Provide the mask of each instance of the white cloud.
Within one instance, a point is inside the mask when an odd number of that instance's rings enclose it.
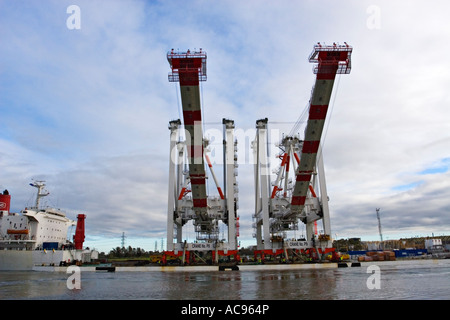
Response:
[[[145,234],[160,239],[166,223],[167,179],[169,144],[168,121],[178,118],[177,85],[166,81],[169,67],[164,54],[172,48],[183,50],[202,47],[208,54],[208,80],[202,87],[205,121],[221,130],[221,118],[234,119],[237,127],[244,130],[253,129],[257,119],[268,117],[271,122],[294,122],[307,104],[314,79],[307,57],[316,41],[345,41],[354,46],[352,74],[341,76],[335,87],[336,96],[324,142],[324,156],[332,215],[332,231],[339,235],[364,236],[377,233],[375,207],[382,207],[384,232],[393,234],[400,229],[431,234],[434,227],[449,231],[447,172],[430,175],[419,174],[449,156],[450,132],[447,88],[449,63],[445,58],[448,47],[449,24],[446,14],[449,4],[441,1],[431,5],[417,1],[375,1],[339,3],[328,1],[318,7],[315,2],[251,2],[224,1],[213,5],[210,1],[179,2],[109,1],[107,5],[97,1],[77,1],[81,11],[81,30],[68,30],[66,9],[72,2],[51,1],[32,4],[1,3],[0,35],[8,45],[0,54],[1,164],[0,185],[13,189],[17,208],[29,198],[28,180],[37,176],[45,178],[52,192],[59,195],[58,203],[70,209],[87,212],[87,231],[93,235]],[[240,194],[241,235],[251,235],[251,216],[254,204],[251,166],[243,164],[239,172]],[[379,6],[380,12],[380,29],[368,29],[369,5]],[[423,181],[413,189],[399,192],[395,187]]]

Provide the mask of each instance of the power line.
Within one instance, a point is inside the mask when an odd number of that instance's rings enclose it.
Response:
[[[124,248],[125,246],[125,237],[126,239],[125,234],[123,231],[121,239],[121,247]]]

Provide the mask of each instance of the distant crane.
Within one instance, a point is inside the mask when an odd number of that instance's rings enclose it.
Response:
[[[376,208],[378,222],[378,226],[381,243],[381,247],[383,244],[383,239],[382,232],[381,221],[379,212],[380,208]]]

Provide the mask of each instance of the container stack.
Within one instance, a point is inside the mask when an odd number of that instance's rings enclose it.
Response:
[[[359,256],[358,259],[359,262],[368,261],[394,261],[396,260],[395,253],[392,251],[368,251],[365,256]]]

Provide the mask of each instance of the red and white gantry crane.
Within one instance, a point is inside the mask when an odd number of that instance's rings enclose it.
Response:
[[[258,120],[256,125],[257,133],[253,146],[255,162],[255,203],[254,224],[258,253],[277,255],[283,253],[287,255],[287,249],[302,250],[309,250],[319,254],[325,254],[332,250],[330,220],[323,162],[323,156],[320,152],[320,143],[336,74],[350,74],[352,47],[346,43],[342,44],[324,45],[317,43],[308,59],[314,64],[313,72],[317,75],[309,103],[309,112],[303,140],[293,136],[284,136],[279,145],[281,152],[280,156],[281,162],[275,181],[270,185],[269,161],[267,157],[268,151],[268,119]],[[288,231],[297,230],[299,220],[306,225],[306,239],[291,239],[286,237]],[[317,220],[323,220],[323,234],[317,235]],[[295,172],[294,181],[289,179],[290,167],[291,163]]]
[[[207,153],[209,141],[204,138],[199,82],[206,81],[206,52],[201,50],[193,52],[175,52],[173,49],[166,55],[172,71],[168,75],[169,82],[179,82],[183,115],[185,140],[181,140],[181,119],[169,122],[170,136],[169,191],[167,229],[167,250],[164,256],[182,256],[183,262],[191,262],[194,258],[191,253],[197,251],[212,251],[213,259],[217,261],[219,255],[226,256],[233,255],[237,260],[237,237],[239,233],[239,226],[237,214],[237,185],[236,178],[237,162],[236,153],[237,143],[234,136],[234,120],[223,119],[224,140],[224,191],[220,186],[209,157]],[[192,220],[196,234],[196,240],[192,243],[188,243],[183,237],[183,226]],[[217,189],[218,195],[209,197],[206,184],[207,174],[205,167],[206,163],[208,167]],[[219,221],[227,227],[227,239],[219,239]]]

